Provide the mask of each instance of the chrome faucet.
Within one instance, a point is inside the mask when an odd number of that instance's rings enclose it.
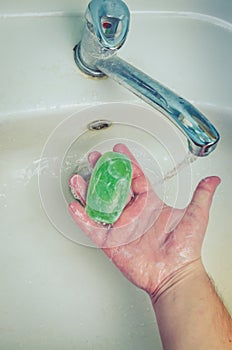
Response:
[[[128,8],[122,0],[92,0],[89,4],[85,15],[86,23],[83,33],[82,40],[74,47],[74,56],[77,66],[85,73],[93,77],[110,77],[128,89],[143,100],[165,115],[182,131],[187,138],[190,152],[197,156],[206,156],[214,150],[220,137],[216,129],[205,116],[190,103],[169,89],[117,56],[117,52],[124,43],[126,39],[129,27],[130,15]]]

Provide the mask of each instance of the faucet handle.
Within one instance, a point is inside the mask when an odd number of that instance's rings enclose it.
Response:
[[[93,0],[89,3],[86,15],[87,24],[89,28],[97,37],[100,43],[103,47],[107,49],[114,50],[118,49],[122,46],[126,39],[129,28],[130,16],[129,10],[126,4],[121,0]]]

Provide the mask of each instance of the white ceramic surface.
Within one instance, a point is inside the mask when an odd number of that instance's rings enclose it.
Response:
[[[0,17],[1,36],[0,139],[0,202],[1,206],[0,265],[0,348],[5,350],[26,349],[44,350],[99,349],[104,350],[161,349],[157,326],[148,297],[125,280],[100,250],[75,244],[59,233],[50,222],[41,205],[38,187],[38,177],[41,154],[46,141],[57,126],[71,114],[101,103],[118,102],[141,103],[138,99],[110,80],[97,81],[83,77],[77,70],[73,61],[72,49],[80,37],[81,16],[59,15],[33,17],[33,12],[31,16]],[[232,70],[232,25],[225,21],[229,16],[229,1],[222,1],[217,9],[218,1],[197,2],[194,6],[194,13],[183,14],[178,11],[191,11],[183,4],[172,8],[173,13],[147,12],[137,12],[133,14],[130,35],[120,55],[175,90],[198,106],[217,127],[221,135],[221,141],[213,155],[192,163],[192,189],[203,176],[214,174],[221,176],[222,182],[215,197],[203,250],[204,262],[227,306],[232,312],[231,203],[232,164],[231,160],[232,104],[231,92]],[[15,3],[9,2],[2,13],[14,13]],[[154,45],[147,47],[145,35],[153,38]],[[25,2],[24,12],[31,11],[31,2]],[[170,2],[165,2],[159,11],[170,9]],[[46,11],[54,10],[51,2],[47,2]],[[36,9],[45,5],[34,1]],[[214,15],[219,18],[208,17],[209,12]],[[60,1],[60,6],[69,6]],[[152,3],[146,0],[146,7]]]

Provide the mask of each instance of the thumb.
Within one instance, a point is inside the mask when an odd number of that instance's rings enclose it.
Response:
[[[194,193],[191,201],[187,208],[185,215],[185,219],[189,222],[196,223],[196,224],[200,222],[205,225],[205,230],[208,222],[209,213],[213,197],[217,187],[221,181],[219,177],[215,176],[210,176],[200,181]]]
[[[214,194],[218,185],[219,185],[221,181],[219,177],[215,176],[211,176],[201,180],[196,189],[190,204],[189,206],[191,211],[192,209],[196,210],[198,209],[202,210],[202,213],[207,213],[209,212],[213,197]]]
[[[182,219],[178,225],[176,229],[178,233],[177,239],[182,243],[186,241],[186,237],[190,237],[195,239],[191,243],[195,250],[197,248],[197,254],[199,254],[202,244],[205,233],[208,225],[209,213],[214,193],[217,187],[221,181],[219,177],[215,176],[211,176],[201,180],[197,187]]]

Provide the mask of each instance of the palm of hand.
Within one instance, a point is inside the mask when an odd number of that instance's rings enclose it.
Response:
[[[110,229],[91,220],[87,215],[83,206],[75,201],[69,205],[69,210],[74,220],[82,229],[105,253],[129,280],[139,287],[145,290],[150,294],[154,292],[164,280],[189,263],[200,258],[202,244],[208,221],[208,216],[213,194],[220,181],[217,177],[207,178],[199,183],[191,202],[185,211],[171,208],[162,203],[152,189],[135,159],[126,146],[119,144],[114,147],[114,151],[127,154],[132,161],[133,171],[132,187],[135,197],[126,207],[118,220]],[[75,179],[74,191],[78,191],[83,203],[85,203],[86,183],[77,175]],[[92,165],[94,165],[100,154],[93,154]]]

